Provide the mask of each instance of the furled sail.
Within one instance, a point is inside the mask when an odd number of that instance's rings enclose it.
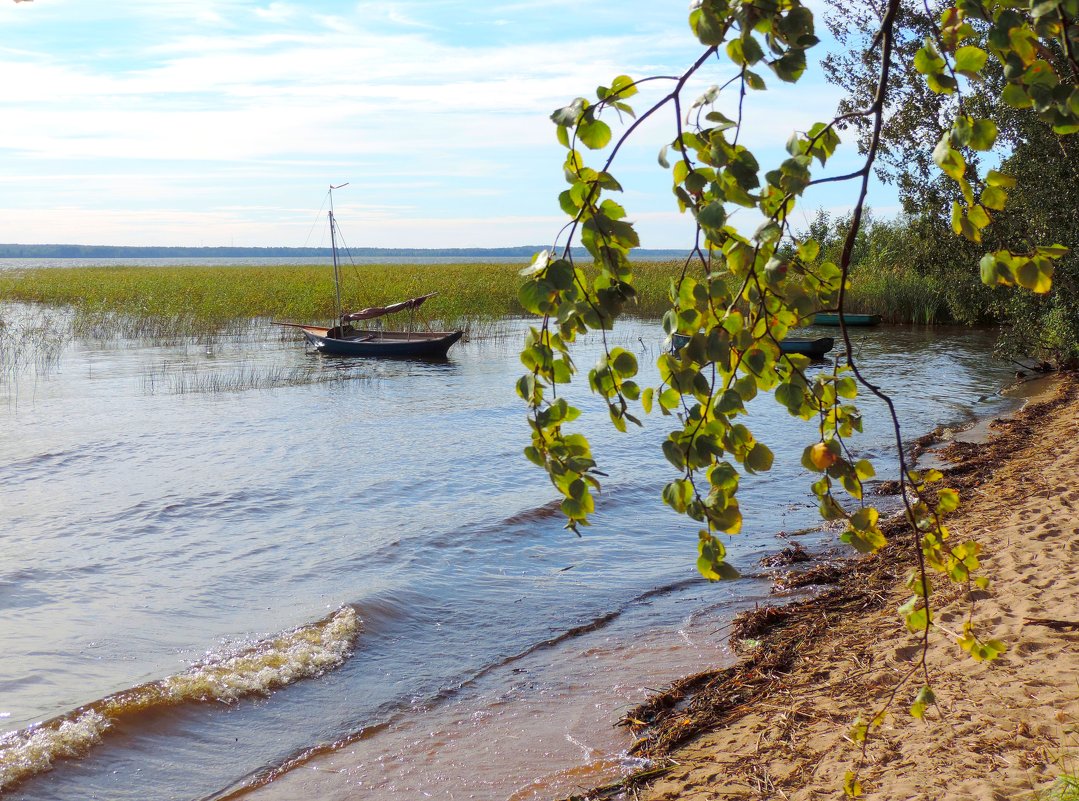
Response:
[[[437,293],[430,294],[382,307],[371,307],[348,313],[342,315],[341,319],[342,323],[374,319],[386,315],[402,311],[415,309]]]

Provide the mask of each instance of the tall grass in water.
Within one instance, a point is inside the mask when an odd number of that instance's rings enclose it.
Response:
[[[852,270],[850,291],[847,296],[846,308],[847,312],[880,314],[886,321],[894,323],[911,323],[928,325],[946,321],[948,315],[946,298],[942,282],[933,276],[920,275],[911,270],[895,265],[864,263]]]
[[[52,311],[27,307],[16,308],[0,308],[0,380],[13,381],[21,371],[32,365],[40,375],[57,366],[63,351],[71,339],[71,329],[67,317]]]
[[[224,368],[213,367],[208,368],[186,362],[176,363],[163,362],[160,366],[143,375],[143,389],[146,394],[159,394],[226,393],[351,381],[371,381],[370,376],[350,370],[325,369],[322,365],[287,368],[271,365],[255,365],[243,362]]]
[[[0,272],[0,300],[12,300],[75,308],[78,331],[97,338],[112,336],[146,336],[154,339],[209,335],[226,331],[238,321],[265,318],[295,322],[329,321],[334,315],[334,291],[332,270],[324,265],[301,266],[233,267],[130,267],[38,269]],[[490,321],[523,314],[517,298],[522,264],[347,265],[342,266],[342,304],[349,309],[385,304],[433,292],[439,293],[422,307],[423,317],[449,328],[483,327]],[[633,265],[640,301],[627,312],[643,317],[658,317],[666,310],[669,281],[682,269],[678,262],[641,262]]]

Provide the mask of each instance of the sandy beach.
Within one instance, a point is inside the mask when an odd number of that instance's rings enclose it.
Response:
[[[918,644],[902,625],[896,610],[911,594],[903,585],[912,568],[899,544],[910,542],[899,525],[891,530],[892,545],[878,556],[853,561],[831,575],[835,582],[814,598],[776,610],[762,610],[739,621],[732,639],[754,644],[738,667],[688,677],[625,717],[641,737],[634,750],[655,760],[655,770],[628,785],[630,797],[653,801],[752,798],[814,799],[842,797],[845,773],[856,770],[865,799],[1057,799],[1061,775],[1075,777],[1079,769],[1079,575],[1075,569],[1079,536],[1079,382],[1066,376],[1013,417],[992,424],[990,440],[981,444],[951,443],[941,454],[951,466],[945,483],[959,490],[964,505],[949,524],[956,541],[975,538],[983,544],[982,565],[993,584],[974,603],[974,621],[982,637],[1003,639],[1009,650],[995,662],[976,662],[961,651],[950,633],[959,630],[971,607],[966,591],[934,581],[939,612],[927,663],[937,702],[920,722],[907,712],[921,682],[916,676],[900,689],[881,727],[873,732],[865,751],[849,737],[852,722],[875,714],[918,659]],[[626,787],[609,787],[580,798],[614,797]]]

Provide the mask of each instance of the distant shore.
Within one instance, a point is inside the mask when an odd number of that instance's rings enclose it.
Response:
[[[640,736],[634,752],[652,759],[655,766],[628,781],[573,798],[611,798],[633,785],[633,797],[653,801],[776,798],[810,800],[841,797],[845,773],[855,769],[866,799],[1057,799],[1069,782],[1074,793],[1079,769],[1079,634],[1079,576],[1074,569],[1079,525],[1079,380],[1068,376],[1013,417],[993,424],[993,435],[985,444],[951,443],[942,454],[952,465],[946,483],[959,490],[965,504],[948,526],[957,542],[976,537],[986,548],[980,558],[993,583],[973,614],[980,635],[1002,639],[1010,649],[994,663],[974,662],[942,630],[934,632],[927,664],[937,699],[921,723],[906,712],[920,683],[916,677],[900,690],[882,726],[872,734],[864,756],[848,734],[856,717],[872,718],[918,658],[917,643],[901,624],[895,609],[911,595],[904,585],[911,568],[903,547],[909,537],[901,523],[890,532],[894,545],[878,556],[861,559],[821,579],[832,584],[810,600],[775,609],[763,608],[736,621],[734,641],[758,643],[736,667],[687,677],[626,716]],[[939,626],[948,631],[960,630],[970,606],[965,592],[936,581]]]

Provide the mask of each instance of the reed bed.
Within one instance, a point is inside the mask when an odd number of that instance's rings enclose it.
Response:
[[[221,335],[246,335],[254,321],[327,322],[334,317],[334,290],[332,270],[324,265],[291,266],[207,267],[140,267],[46,268],[0,272],[0,301],[19,301],[73,310],[72,335],[99,340],[131,338],[170,344],[188,338],[211,339]],[[439,293],[425,304],[418,319],[436,329],[464,329],[467,336],[490,338],[502,335],[501,320],[523,315],[517,298],[522,264],[461,263],[430,265],[342,265],[342,305],[347,309],[386,304],[432,292]],[[881,314],[889,322],[931,324],[951,319],[942,280],[880,259],[868,259],[853,270],[847,310]],[[682,271],[682,262],[634,262],[634,275],[640,301],[626,313],[644,319],[659,318],[669,307],[669,283]]]
[[[144,267],[44,268],[0,273],[0,299],[75,308],[78,330],[99,339],[111,331],[114,336],[180,337],[219,333],[244,320],[263,318],[294,322],[329,321],[334,315],[333,271],[324,265],[249,267]],[[517,298],[522,264],[459,264],[433,265],[346,265],[342,267],[342,306],[352,309],[386,304],[432,292],[439,293],[422,307],[425,318],[447,327],[473,329],[491,334],[490,321],[523,314]],[[658,317],[666,309],[669,281],[682,267],[674,262],[641,262],[634,267],[641,302],[631,312],[642,317]]]
[[[858,266],[852,271],[850,292],[847,297],[846,310],[850,312],[873,313],[880,314],[886,322],[928,325],[950,321],[946,292],[941,279],[931,275],[920,275],[913,271],[894,264],[867,263]]]

